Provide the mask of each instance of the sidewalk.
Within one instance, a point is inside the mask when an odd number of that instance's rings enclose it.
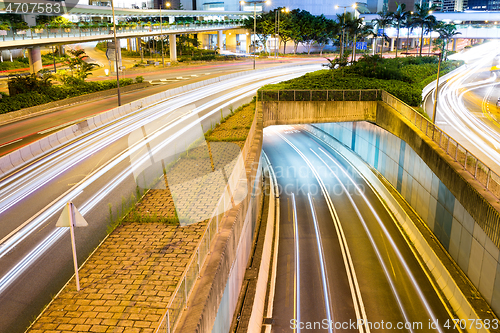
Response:
[[[113,231],[79,271],[81,288],[80,292],[76,291],[75,278],[71,279],[65,288],[61,291],[27,332],[32,333],[101,332],[153,332],[163,314],[181,276],[203,232],[205,222],[185,227],[173,226],[157,223],[130,223],[126,222]]]

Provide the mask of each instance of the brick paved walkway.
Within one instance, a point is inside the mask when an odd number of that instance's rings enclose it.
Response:
[[[70,282],[49,306],[28,332],[32,333],[99,332],[153,332],[156,327],[187,264],[206,224],[204,222],[185,227],[169,226],[164,224],[146,223],[124,223],[115,230],[80,270],[81,291],[77,293],[74,278]]]

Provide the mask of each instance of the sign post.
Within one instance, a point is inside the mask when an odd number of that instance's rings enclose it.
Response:
[[[70,227],[70,234],[71,238],[73,259],[75,272],[76,283],[77,291],[80,291],[80,287],[78,271],[78,266],[76,252],[76,247],[74,231],[74,227],[84,227],[88,226],[88,224],[81,214],[76,208],[72,202],[68,202],[63,211],[56,224],[56,227]]]

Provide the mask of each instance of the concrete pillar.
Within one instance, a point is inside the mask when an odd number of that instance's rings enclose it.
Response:
[[[131,39],[129,38],[127,38],[127,51],[131,51],[132,47],[131,49]]]
[[[175,23],[175,16],[169,16],[168,19],[168,23],[171,24]]]
[[[394,51],[394,48],[395,40],[396,39],[392,38],[390,40],[390,51]]]
[[[372,55],[375,55],[376,51],[376,43],[377,39],[376,38],[372,38]]]
[[[59,45],[58,47],[57,45],[59,56],[61,56],[65,55],[65,49],[64,45]]]
[[[30,73],[36,73],[41,70],[42,70],[42,66],[41,53],[40,47],[34,47],[28,49],[28,57],[29,61]]]
[[[223,35],[224,35],[222,30],[218,30],[217,33],[217,48],[218,46],[219,50],[223,50],[224,49],[223,40]]]
[[[411,38],[410,41],[410,48],[415,48],[416,43],[417,39],[418,38]]]
[[[457,43],[457,38],[455,38],[454,40],[453,38],[453,43],[452,50],[455,51],[456,51]]]
[[[233,31],[227,31],[227,32],[225,35],[226,46],[226,50],[235,51],[236,51],[237,41],[236,36],[237,36],[235,32]]]
[[[249,33],[246,33],[245,38],[246,44],[245,42],[246,46],[245,49],[247,54],[250,53],[251,38]],[[291,43],[290,41],[289,43]]]
[[[176,42],[176,35],[174,34],[170,34],[168,35],[169,39],[170,60],[171,62],[175,62],[177,61]]]

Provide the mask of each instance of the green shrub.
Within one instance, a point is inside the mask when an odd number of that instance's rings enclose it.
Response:
[[[350,66],[342,68],[329,70],[322,70],[304,75],[304,76],[273,85],[264,86],[260,90],[331,90],[382,89],[395,96],[410,105],[416,106],[421,103],[422,89],[436,78],[438,64],[436,57],[412,57],[392,59],[381,58],[377,56],[368,56]],[[441,66],[441,76],[462,64],[458,62],[443,62]]]
[[[15,96],[5,97],[0,100],[0,114],[6,113],[26,108],[72,97],[83,95],[94,92],[117,88],[116,80],[98,81],[93,81],[87,82],[78,80],[70,85],[50,86],[39,87],[36,91],[25,92],[16,94]],[[120,86],[123,87],[134,83],[134,79],[126,78],[124,79],[120,79]]]
[[[138,76],[135,78],[135,82],[138,83],[143,83],[144,81],[144,77],[142,76]]]

